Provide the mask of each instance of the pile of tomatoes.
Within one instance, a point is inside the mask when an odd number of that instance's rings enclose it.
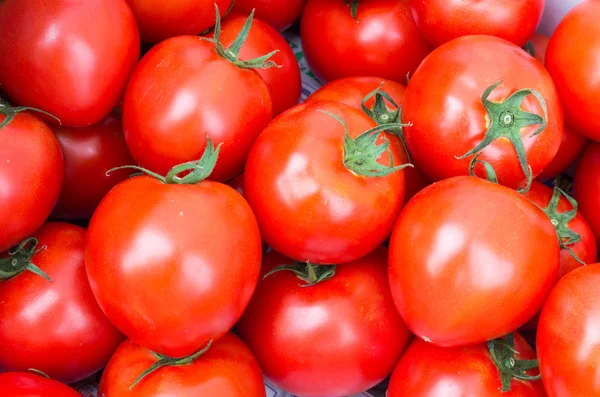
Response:
[[[568,13],[550,38],[535,33],[544,12],[545,0],[170,0],[1,0],[0,13],[0,397],[74,397],[80,395],[68,385],[98,375],[98,397],[266,397],[264,379],[298,397],[343,397],[366,391],[384,382],[387,397],[459,396],[580,397],[600,396],[600,264],[596,264],[600,229],[600,1],[585,0]],[[280,32],[291,27],[300,31],[303,54],[313,75],[326,84],[300,105],[301,74],[297,59]]]

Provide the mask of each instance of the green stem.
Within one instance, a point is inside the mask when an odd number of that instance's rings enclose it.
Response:
[[[357,18],[357,14],[359,2],[359,0],[346,0],[346,4],[347,4],[350,6],[350,10],[352,18],[356,21],[358,21]]]
[[[335,276],[336,265],[315,265],[309,262],[303,263],[305,262],[294,261],[293,264],[286,264],[276,267],[267,273],[263,278],[264,279],[276,273],[283,271],[292,271],[298,278],[304,282],[304,284],[299,284],[300,287],[308,287],[313,286],[331,278]]]
[[[32,237],[26,239],[18,246],[13,250],[9,252],[9,257],[0,259],[0,280],[5,280],[10,279],[26,271],[29,271],[51,282],[53,281],[45,272],[32,262],[32,257],[48,247],[44,246],[37,248],[39,243],[37,239]]]
[[[502,385],[501,392],[510,392],[512,379],[516,379],[524,381],[533,381],[541,379],[541,375],[535,376],[528,375],[526,372],[538,367],[539,364],[537,359],[531,360],[520,360],[515,358],[514,337],[514,333],[507,336],[494,340],[488,342],[488,350],[494,362],[500,373]]]
[[[25,111],[31,111],[43,114],[57,120],[58,124],[62,124],[60,120],[55,116],[43,110],[31,107],[11,107],[7,101],[0,99],[0,115],[4,115],[5,117],[1,123],[0,121],[0,129],[11,123],[15,116],[19,113]]]

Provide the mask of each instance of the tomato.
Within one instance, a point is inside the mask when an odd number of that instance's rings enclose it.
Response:
[[[540,317],[537,338],[537,348],[542,376],[548,397],[570,397],[591,396],[600,395],[600,384],[596,381],[600,376],[600,368],[598,364],[600,357],[600,341],[596,334],[600,326],[600,317],[598,313],[600,298],[598,287],[600,280],[600,264],[595,264],[579,268],[563,277],[552,291],[545,303]]]
[[[387,397],[434,397],[451,396],[522,397],[545,397],[544,389],[541,381],[523,381],[512,377],[508,371],[510,382],[510,391],[506,392],[501,391],[502,383],[499,368],[492,357],[486,343],[465,347],[442,348],[415,338],[401,359],[393,373],[387,393]],[[514,347],[517,353],[508,355],[519,360],[534,360],[536,356],[532,348],[520,335],[516,334],[514,338]],[[525,373],[530,376],[535,376],[535,372]]]
[[[380,246],[372,253],[361,259],[332,268],[325,266],[313,266],[314,271],[325,276],[324,280],[313,285],[305,285],[315,280],[301,280],[291,271],[280,271],[261,280],[249,306],[237,326],[238,333],[256,355],[266,377],[279,387],[293,394],[305,397],[347,396],[366,390],[382,381],[392,370],[412,336],[395,309],[390,292],[386,270],[387,250]],[[278,266],[294,262],[271,250],[265,257],[262,272],[263,276]]]
[[[534,34],[542,18],[546,0],[523,0],[519,1],[507,0],[409,0],[411,10],[419,30],[430,43],[437,47],[458,37],[475,34],[496,36],[509,41],[519,46],[524,46]]]
[[[335,80],[342,77],[361,76],[375,76],[406,83],[407,74],[412,74],[430,51],[430,46],[420,34],[412,18],[407,0],[358,0],[356,19],[352,16],[350,3],[339,0],[309,0],[302,15],[301,27],[302,45],[306,59],[312,72],[323,82]]]
[[[402,116],[403,122],[414,124],[403,129],[413,161],[434,181],[460,175],[468,175],[472,155],[482,152],[481,159],[490,163],[495,169],[500,183],[514,188],[525,185],[528,173],[534,178],[548,166],[558,151],[563,133],[563,117],[560,103],[550,76],[541,64],[518,47],[504,40],[489,36],[466,36],[449,42],[435,50],[421,65],[412,78],[405,94]],[[542,101],[547,105],[547,115],[542,109]],[[481,176],[483,169],[478,166],[475,170]],[[535,91],[540,94],[539,99],[534,96]]]
[[[533,46],[533,53],[534,57],[544,65],[545,63],[545,57],[547,48],[549,41],[549,37],[542,34],[536,33],[531,37],[531,42]]]
[[[394,228],[390,243],[389,267],[391,290],[397,307],[405,322],[417,336],[441,346],[462,346],[484,342],[507,334],[517,329],[536,314],[558,277],[560,257],[558,239],[552,224],[542,210],[514,190],[474,177],[465,176],[452,178],[433,184],[415,195],[402,211]]]
[[[256,359],[250,350],[238,337],[231,333],[227,333],[217,341],[213,343],[207,351],[189,364],[163,367],[146,376],[130,390],[130,387],[143,372],[159,361],[155,354],[129,340],[125,341],[115,353],[103,373],[98,394],[113,397],[131,396],[142,397],[168,396],[187,397],[210,396],[235,397],[266,397],[261,370]]]
[[[598,242],[600,239],[600,143],[592,142],[584,151],[577,168],[573,185],[574,195],[578,202],[580,211],[589,223]]]
[[[133,164],[133,160],[127,149],[123,135],[123,131],[120,118],[114,112],[98,124],[87,128],[53,127],[54,132],[61,146],[65,163],[65,179],[59,199],[52,213],[54,217],[62,219],[89,219],[97,206],[106,193],[114,186],[128,177],[132,171],[122,170],[114,171],[107,175],[107,171],[117,167]]]
[[[596,1],[583,1],[572,9],[564,18],[558,26],[551,37],[547,47],[545,65],[552,76],[564,108],[566,122],[581,133],[594,140],[600,140],[600,121],[597,117],[597,110],[600,106],[600,98],[597,94],[600,90],[600,80],[596,79],[598,61],[597,54],[600,50],[600,26],[597,22],[600,14],[600,3]]]
[[[391,160],[400,165],[396,148],[391,146],[386,150],[385,134],[363,134],[377,124],[364,113],[344,104],[317,101],[300,105],[279,116],[259,136],[248,158],[245,171],[245,196],[257,217],[263,240],[274,249],[299,261],[321,264],[339,264],[360,258],[380,246],[389,234],[402,205],[404,193],[404,175],[391,166]],[[341,118],[349,126],[346,139],[344,125],[330,114]],[[381,171],[381,176],[373,175],[376,170]]]
[[[49,2],[45,0],[5,0],[0,3],[0,24],[4,38],[0,42],[0,52],[4,60],[0,64],[0,84],[4,92],[17,104],[42,109],[57,117],[64,126],[87,126],[101,121],[112,110],[122,95],[129,77],[139,57],[139,36],[133,15],[123,0],[88,0],[84,1],[56,0]]]
[[[557,153],[555,157],[539,176],[538,174],[537,180],[542,181],[550,180],[568,169],[579,157],[588,143],[588,139],[584,136],[580,134],[567,124],[565,124],[564,131],[561,143]]]
[[[124,102],[123,123],[127,145],[134,159],[140,166],[165,175],[171,167],[185,162],[198,160],[204,151],[207,136],[217,144],[222,144],[219,161],[211,179],[222,181],[228,180],[242,172],[247,155],[255,139],[272,118],[272,103],[267,85],[254,70],[235,66],[244,64],[229,53],[218,54],[213,43],[194,36],[179,36],[162,42],[151,49],[142,59],[134,71],[126,92]]]
[[[4,397],[81,397],[81,395],[74,390],[59,382],[39,375],[28,373],[7,372],[5,373],[0,373],[0,394]]]
[[[250,14],[254,8],[256,17],[270,25],[277,30],[282,31],[290,27],[293,23],[299,19],[305,4],[307,0],[236,0],[232,10],[246,14]]]
[[[0,229],[0,252],[8,249],[36,231],[49,216],[59,196],[63,181],[64,163],[60,146],[51,129],[43,122],[28,112],[17,112],[12,121],[0,128],[0,199],[2,203],[0,207],[0,218],[2,222]],[[0,101],[0,125],[16,111]]]
[[[269,90],[273,105],[273,114],[277,115],[298,103],[301,91],[301,84],[300,69],[294,53],[283,37],[279,33],[266,23],[259,20],[254,20],[247,39],[240,52],[240,59],[253,59],[277,50],[270,60],[280,67],[272,67],[264,69],[256,69],[257,73],[262,77]],[[247,18],[240,14],[230,14],[223,22],[221,28],[221,41],[226,46],[231,46],[240,32]]]

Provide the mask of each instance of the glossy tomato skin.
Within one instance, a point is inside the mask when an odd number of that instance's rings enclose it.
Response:
[[[380,382],[391,372],[411,338],[411,334],[396,311],[390,294],[386,271],[387,249],[380,247],[372,253],[356,261],[338,266],[333,278],[309,287],[301,287],[302,281],[291,272],[278,272],[261,280],[249,306],[237,326],[238,332],[256,355],[266,377],[285,390],[293,394],[305,397],[347,396],[366,390]],[[282,264],[290,264],[291,260],[272,250],[265,256],[262,275]]]
[[[600,239],[600,143],[593,142],[588,145],[583,154],[577,167],[573,185],[574,195],[579,204],[579,209],[592,228],[597,241]]]
[[[545,5],[545,0],[524,0],[520,1],[506,0],[468,0],[409,0],[411,11],[419,30],[428,41],[436,47],[461,36],[478,34],[495,36],[509,41],[521,47],[533,36],[541,20]]]
[[[0,231],[0,252],[4,251],[19,243],[34,232],[43,224],[50,214],[59,196],[64,176],[64,161],[60,146],[52,131],[46,124],[36,117],[26,112],[21,112],[7,125],[0,129],[0,186],[2,201],[0,208],[0,217],[3,221]],[[6,116],[0,115],[0,124]]]
[[[269,59],[281,67],[273,67],[265,69],[255,69],[262,78],[269,90],[273,105],[273,115],[277,115],[298,103],[301,91],[301,84],[300,69],[294,53],[284,38],[274,29],[265,22],[254,19],[248,37],[240,52],[240,59],[247,60],[254,59],[277,50],[279,51]],[[246,21],[247,16],[239,13],[234,13],[227,16],[221,27],[221,41],[227,48],[234,42]]]
[[[545,63],[545,58],[546,52],[550,38],[547,36],[539,33],[535,33],[531,39],[534,49],[534,57],[544,65]]]
[[[293,23],[299,19],[305,4],[307,0],[236,0],[234,4],[233,11],[239,12],[248,15],[255,9],[255,16],[261,20],[266,22],[278,31],[282,31],[290,27]]]
[[[405,321],[415,334],[438,345],[449,347],[470,345],[501,337],[519,328],[537,312],[557,279],[559,270],[559,244],[554,228],[542,210],[513,190],[475,177],[455,177],[434,184],[419,192],[404,208],[394,228],[390,243],[389,271],[391,288],[397,308]]]
[[[442,348],[426,342],[419,338],[415,338],[403,355],[392,375],[386,397],[428,397],[449,396],[472,397],[546,397],[542,381],[528,381],[512,380],[510,392],[502,392],[500,373],[493,360],[485,343],[466,347]],[[519,335],[515,333],[515,350],[519,353],[514,356],[522,360],[536,359],[535,353],[529,344]],[[531,376],[538,375],[532,371]]]
[[[0,3],[0,24],[3,28],[3,38],[0,48],[4,60],[0,66],[0,83],[4,92],[18,105],[29,106],[45,110],[61,120],[62,125],[73,126],[87,126],[97,123],[107,116],[121,97],[131,72],[139,58],[139,36],[134,17],[124,0],[91,0],[83,1],[59,0],[50,2],[43,0],[7,0]]]
[[[548,111],[548,122],[546,128],[538,135],[531,137],[539,125],[522,128],[521,133],[528,162],[535,178],[547,167],[557,152],[561,141],[564,125],[561,105],[550,76],[543,66],[520,48],[504,40],[489,36],[465,36],[452,41],[436,49],[421,65],[412,78],[405,95],[403,110],[403,122],[414,124],[403,129],[413,161],[432,179],[439,180],[460,175],[467,175],[471,158],[456,159],[472,150],[483,139],[490,122],[481,98],[485,90],[498,81],[503,81],[490,95],[488,99],[493,102],[501,102],[518,90],[527,88],[537,90],[545,99]],[[481,159],[490,163],[495,169],[500,183],[515,188],[525,184],[525,176],[512,144],[508,139],[497,139],[482,151]],[[539,103],[532,94],[524,99],[521,109],[544,116]],[[483,171],[478,167],[477,172]]]
[[[600,375],[598,364],[600,357],[600,342],[596,336],[600,325],[600,319],[598,315],[598,307],[600,303],[600,295],[597,287],[600,280],[600,264],[594,264],[577,269],[563,277],[552,291],[545,303],[540,317],[537,338],[537,350],[540,362],[540,368],[548,397],[569,397],[592,396],[600,394],[600,386],[596,380]]]
[[[218,162],[210,178],[219,181],[231,179],[242,171],[248,153],[254,141],[272,117],[272,103],[267,86],[255,71],[239,68],[217,55],[213,44],[194,36],[181,36],[166,40],[151,49],[142,59],[134,71],[126,92],[124,102],[123,123],[127,145],[134,159],[141,166],[164,175],[173,166],[200,158],[204,151],[207,134],[216,145],[222,144]]]
[[[563,19],[554,32],[548,44],[545,64],[553,79],[561,99],[565,114],[565,120],[578,131],[596,141],[600,140],[600,121],[597,117],[597,110],[600,105],[600,100],[598,94],[600,90],[600,80],[594,78],[597,72],[598,63],[597,54],[600,49],[600,26],[597,22],[600,11],[600,3],[595,1],[583,1],[572,9]]]
[[[95,296],[106,315],[126,336],[153,351],[171,357],[185,357],[197,351],[210,340],[221,337],[235,324],[248,303],[257,283],[261,259],[261,241],[256,221],[246,201],[233,189],[220,183],[205,181],[195,185],[168,185],[146,175],[126,180],[112,189],[99,205],[90,223],[85,255],[87,272]]]
[[[358,3],[357,21],[353,19],[349,6],[346,2],[337,0],[309,0],[303,13],[301,24],[302,45],[306,59],[312,71],[323,83],[344,77],[359,76],[375,76],[406,83],[407,74],[412,74],[431,50],[430,46],[420,34],[411,15],[407,0],[363,0]]]
[[[234,397],[265,397],[266,393],[261,370],[256,359],[250,350],[238,337],[231,333],[227,333],[212,345],[208,351],[188,365],[165,367],[147,376],[130,391],[129,388],[136,378],[158,360],[153,353],[130,340],[125,341],[115,353],[104,372],[99,387],[99,396],[122,397],[134,396],[139,397],[156,397],[167,396],[188,397],[211,396]]]
[[[322,111],[330,112],[342,118],[348,126],[350,138],[354,138],[377,125],[365,113],[343,104],[332,102],[312,102],[295,107],[276,118],[260,135],[249,156],[245,171],[244,195],[254,211],[261,229],[262,238],[274,249],[299,261],[320,264],[340,264],[360,258],[378,247],[386,239],[401,208],[404,194],[404,178],[402,170],[383,177],[369,177],[356,174],[345,167],[343,162],[344,128],[340,122]],[[390,164],[389,155],[385,152],[378,161],[385,166]],[[399,164],[396,147],[390,146],[395,164]],[[379,144],[383,143],[381,134]]]
[[[537,180],[542,181],[547,181],[557,176],[568,169],[579,157],[588,143],[589,141],[585,136],[580,134],[567,124],[565,124],[562,140],[558,151],[555,157],[539,176],[538,174]]]
[[[82,397],[79,393],[65,385],[55,380],[49,379],[37,374],[18,372],[7,372],[5,373],[0,373],[0,394],[4,397]]]
[[[54,217],[61,219],[89,219],[101,200],[111,188],[127,178],[133,172],[129,170],[119,170],[106,174],[113,168],[135,164],[129,153],[124,138],[121,120],[114,112],[99,123],[86,128],[79,128],[56,126],[52,128],[61,146],[65,163],[65,177],[62,189],[57,203],[52,213]]]

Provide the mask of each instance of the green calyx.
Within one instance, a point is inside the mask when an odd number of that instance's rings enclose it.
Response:
[[[535,57],[535,48],[533,43],[530,39],[523,47],[524,52],[525,51],[533,57]]]
[[[29,368],[28,371],[31,372],[35,373],[35,374],[39,375],[48,379],[50,379],[50,376],[43,372],[34,368]]]
[[[479,164],[483,165],[486,175],[486,179],[490,182],[497,184],[498,180],[496,172],[492,165],[488,162],[484,160],[479,159],[482,153],[478,152],[472,159],[469,166],[469,174],[472,176],[477,176],[475,172],[475,167]],[[518,192],[522,194],[526,193],[530,189],[533,182],[533,173],[530,166],[529,171],[527,175],[527,182],[526,186],[517,190]]]
[[[345,0],[346,4],[347,4],[350,6],[350,10],[352,18],[356,21],[358,21],[357,18],[357,14],[359,2],[359,0]]]
[[[25,111],[31,111],[43,114],[56,120],[60,125],[61,123],[60,119],[49,113],[40,109],[35,108],[31,107],[11,107],[9,103],[5,101],[0,99],[0,115],[5,115],[4,119],[0,124],[0,129],[11,123],[15,116],[19,113]]]
[[[198,358],[209,350],[214,340],[210,340],[204,348],[197,352],[189,356],[181,358],[176,359],[161,355],[157,353],[153,353],[158,359],[158,361],[148,368],[138,376],[134,382],[130,385],[129,390],[131,390],[146,377],[152,373],[163,367],[172,366],[181,366],[188,365],[192,363]]]
[[[315,265],[309,262],[304,263],[304,262],[295,261],[290,265],[288,264],[279,266],[273,269],[264,276],[263,279],[268,277],[275,273],[283,271],[292,271],[298,278],[304,282],[304,284],[299,284],[300,287],[309,287],[330,279],[335,275],[336,265]]]
[[[38,240],[35,238],[27,238],[18,246],[13,250],[9,252],[9,257],[5,258],[0,258],[0,280],[5,280],[10,279],[26,271],[29,271],[44,278],[48,281],[52,282],[51,278],[35,264],[31,262],[33,256],[48,247],[44,246],[38,248]]]
[[[537,368],[539,364],[537,359],[531,360],[520,360],[515,358],[516,351],[514,347],[514,334],[509,334],[508,336],[490,341],[488,341],[488,349],[493,361],[500,372],[502,387],[502,392],[510,392],[512,379],[517,379],[523,381],[533,381],[541,379],[541,375],[533,376],[526,374],[527,371]]]

